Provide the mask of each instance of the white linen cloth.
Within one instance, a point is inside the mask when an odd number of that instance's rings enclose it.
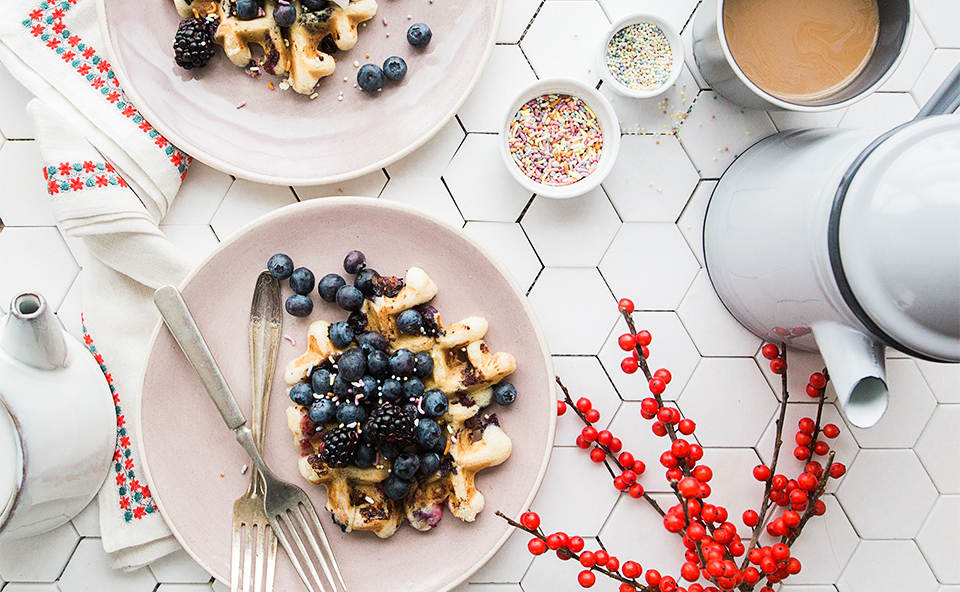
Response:
[[[37,97],[28,107],[45,167],[35,173],[44,176],[59,226],[67,236],[82,237],[88,255],[83,265],[82,300],[85,341],[111,383],[117,416],[117,442],[113,466],[98,496],[102,543],[116,569],[136,569],[180,548],[159,513],[146,483],[135,436],[138,395],[149,336],[159,316],[151,300],[154,289],[165,284],[179,284],[190,268],[184,256],[157,228],[172,203],[190,160],[158,133],[128,101],[106,57],[94,0],[5,0],[0,25],[0,62]]]

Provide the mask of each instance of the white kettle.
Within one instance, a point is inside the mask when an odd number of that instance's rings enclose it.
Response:
[[[34,293],[23,293],[13,298],[9,314],[0,319],[0,542],[43,533],[70,520],[92,500],[109,472],[116,443],[116,416],[109,386],[97,362],[77,340],[65,333],[42,296]]]
[[[915,119],[886,133],[857,130],[815,129],[781,132],[754,145],[729,167],[714,191],[706,213],[703,240],[706,266],[714,288],[729,311],[746,327],[765,340],[822,354],[847,419],[858,427],[872,427],[885,412],[889,398],[884,367],[885,345],[918,358],[940,362],[960,362],[960,115],[931,115],[954,112],[960,102],[960,65]]]

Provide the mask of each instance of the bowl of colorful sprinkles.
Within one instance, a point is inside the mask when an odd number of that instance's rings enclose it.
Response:
[[[620,130],[617,116],[610,102],[594,88],[570,79],[547,79],[536,82],[519,93],[510,104],[501,127],[501,154],[509,172],[522,186],[539,195],[554,198],[567,198],[579,196],[597,187],[611,170],[619,150]]]
[[[649,14],[635,14],[623,18],[612,25],[600,48],[599,69],[604,83],[621,95],[633,98],[651,98],[659,95],[676,82],[684,64],[683,45],[678,33],[660,18]]]

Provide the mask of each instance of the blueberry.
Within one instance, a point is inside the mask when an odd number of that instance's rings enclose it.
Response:
[[[437,445],[437,441],[443,439],[443,435],[439,423],[432,419],[424,418],[419,421],[416,428],[416,440],[418,445],[424,450],[428,451],[434,449]]]
[[[377,294],[377,282],[380,276],[377,271],[371,268],[363,268],[356,276],[354,282],[354,286],[362,292],[366,297],[375,297]]]
[[[400,349],[391,354],[389,360],[389,370],[392,375],[399,377],[405,377],[410,376],[413,372],[415,361],[414,354],[408,350],[404,349]]]
[[[339,47],[337,46],[335,41],[332,35],[326,35],[321,41],[319,45],[320,50],[324,53],[331,55],[335,54],[339,51]],[[306,2],[302,2],[302,6],[306,6]]]
[[[404,499],[410,491],[410,483],[407,481],[392,473],[384,482],[384,492],[389,499],[396,500]]]
[[[301,267],[294,270],[289,279],[289,283],[291,288],[296,294],[307,295],[314,289],[315,283],[315,276],[310,270],[304,267]]]
[[[385,352],[388,345],[386,339],[381,333],[373,331],[365,331],[359,335],[357,341],[362,349],[369,354],[372,351],[377,350]]]
[[[407,67],[405,62],[400,56],[391,56],[384,61],[382,70],[387,78],[396,81],[402,80],[407,72]]]
[[[336,411],[336,417],[338,422],[344,424],[359,423],[363,421],[366,415],[364,409],[361,407],[352,403],[346,403],[339,406]]]
[[[338,289],[346,284],[344,278],[339,275],[334,273],[331,273],[324,276],[320,281],[318,285],[318,290],[319,294],[324,301],[332,303],[336,301],[336,296]]]
[[[297,14],[296,8],[293,5],[281,3],[275,6],[273,13],[274,19],[278,26],[283,27],[288,27],[294,24],[296,20]]]
[[[295,403],[302,406],[310,406],[314,400],[314,392],[309,383],[303,382],[299,382],[292,387],[289,393],[291,400]]]
[[[354,333],[350,326],[346,322],[340,321],[331,325],[328,331],[329,338],[335,347],[342,349],[350,345],[353,341],[354,337]]]
[[[314,11],[320,11],[327,7],[327,0],[301,0],[301,4],[305,10]]]
[[[272,256],[267,263],[267,268],[271,275],[278,280],[284,280],[290,277],[294,269],[294,265],[293,261],[288,255],[279,253]]]
[[[347,399],[353,397],[353,386],[350,381],[346,380],[339,373],[335,378],[332,387],[334,395],[341,399]]]
[[[420,457],[420,461],[419,472],[423,475],[428,476],[435,473],[439,470],[441,458],[436,452],[425,452]]]
[[[498,404],[505,406],[511,405],[516,400],[517,394],[516,388],[510,382],[501,382],[493,387],[494,398]]]
[[[396,323],[399,330],[404,333],[409,334],[416,334],[420,333],[422,326],[422,318],[419,312],[413,309],[403,310],[397,317]]]
[[[442,391],[435,389],[431,389],[425,393],[421,406],[424,410],[425,414],[429,417],[435,418],[440,417],[446,413],[449,407],[449,402],[448,398]]]
[[[390,460],[394,460],[400,455],[400,450],[393,445],[388,443],[385,443],[380,446],[380,452],[386,459]]]
[[[363,294],[356,288],[352,286],[344,285],[337,291],[336,300],[338,305],[345,310],[350,311],[357,311],[362,307],[364,300]]]
[[[285,308],[287,313],[295,317],[307,317],[313,312],[313,301],[307,296],[299,294],[293,294],[285,301]]]
[[[383,383],[381,390],[381,396],[385,401],[396,402],[403,394],[403,387],[401,382],[392,378],[388,378]]]
[[[338,361],[338,368],[339,376],[350,382],[358,381],[366,372],[366,357],[359,348],[353,348],[343,353]]]
[[[415,452],[403,452],[397,459],[394,464],[393,469],[394,474],[405,480],[411,479],[420,468],[420,458]]]
[[[384,75],[380,67],[374,64],[364,64],[359,70],[357,76],[357,83],[362,90],[369,92],[377,92],[383,87]]]
[[[414,399],[421,397],[424,393],[424,386],[421,380],[415,377],[411,377],[404,382],[404,396]]]
[[[368,468],[373,466],[376,460],[377,453],[374,447],[368,444],[360,444],[353,455],[353,464],[360,468]]]
[[[257,18],[259,10],[259,6],[255,0],[237,0],[236,5],[236,15],[239,20],[245,21]]]
[[[375,401],[379,393],[380,386],[376,378],[366,374],[361,380],[362,384],[361,388],[363,392],[363,402],[367,403]]]
[[[434,364],[432,356],[427,352],[419,352],[415,354],[415,362],[414,375],[421,378],[428,376],[433,372]]]
[[[311,384],[315,393],[318,393],[322,395],[332,392],[332,387],[333,377],[332,373],[328,370],[320,368],[314,372],[311,378]]]
[[[366,261],[365,256],[361,251],[355,250],[351,250],[345,257],[343,264],[344,269],[348,274],[355,275],[366,266]]]
[[[332,422],[336,416],[337,410],[332,400],[324,398],[319,400],[314,401],[310,407],[309,416],[312,421],[317,424],[324,424]]]
[[[389,359],[386,353],[379,350],[373,350],[367,356],[367,371],[373,376],[381,379],[386,377],[389,366]]]
[[[407,40],[409,44],[415,47],[425,47],[431,40],[432,36],[432,32],[426,24],[422,23],[418,23],[411,25],[407,32]]]

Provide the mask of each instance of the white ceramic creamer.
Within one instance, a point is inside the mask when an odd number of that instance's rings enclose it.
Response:
[[[0,320],[0,542],[40,534],[61,525],[79,513],[94,497],[108,474],[116,442],[116,418],[110,389],[99,366],[83,345],[65,332],[43,298],[35,293],[24,293],[14,297],[9,313]]]
[[[766,340],[821,352],[848,420],[859,428],[873,426],[886,410],[888,399],[884,362],[885,345],[919,358],[941,362],[960,362],[960,115],[942,115],[916,120],[885,133],[858,130],[816,129],[781,132],[758,143],[731,165],[716,188],[708,207],[704,225],[705,262],[713,285],[727,308],[743,325]]]

